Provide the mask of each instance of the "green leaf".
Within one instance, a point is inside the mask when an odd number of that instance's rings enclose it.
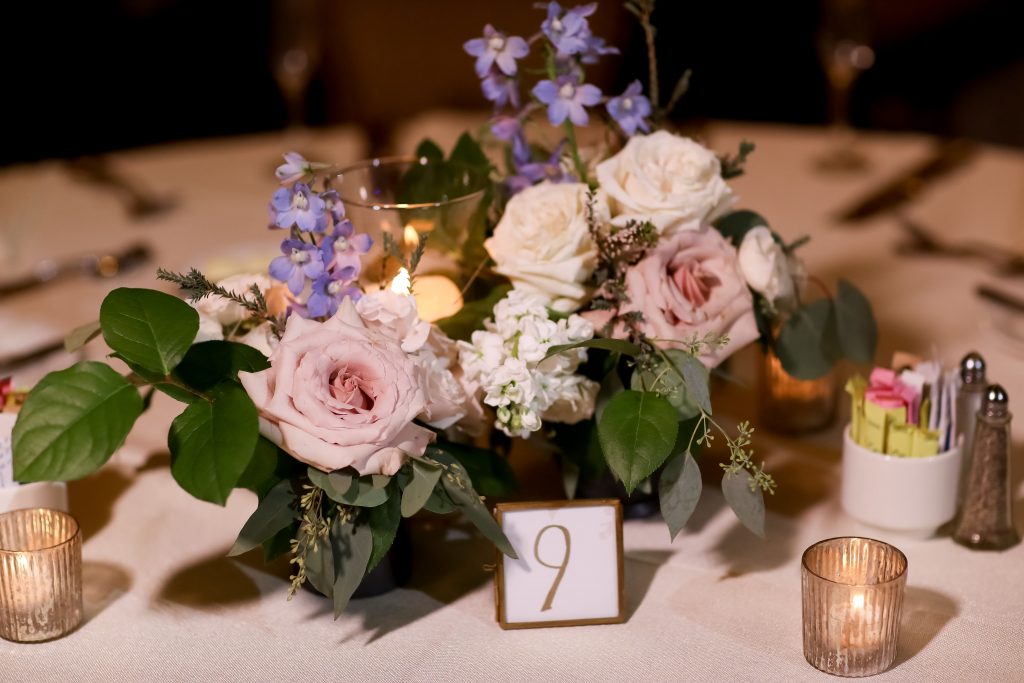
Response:
[[[291,542],[298,534],[298,529],[299,525],[297,521],[280,530],[262,544],[263,563],[268,564],[275,559],[291,552]]]
[[[762,492],[759,488],[751,489],[751,476],[745,471],[732,475],[724,475],[722,482],[722,490],[727,502],[744,526],[759,537],[764,537],[765,509]]]
[[[785,371],[795,378],[807,380],[818,378],[828,373],[840,356],[839,345],[836,330],[834,307],[830,299],[819,299],[795,312],[781,328],[776,345],[776,352]]]
[[[276,474],[280,452],[277,446],[261,435],[257,440],[251,460],[237,483],[238,487],[248,489],[259,495],[263,495],[266,490],[278,483],[281,478]]]
[[[642,480],[653,474],[672,452],[678,430],[677,414],[675,408],[665,399],[653,393],[629,390],[616,395],[608,404],[598,424],[598,434],[602,450],[610,468],[622,482],[628,493],[632,492]]]
[[[448,514],[454,512],[457,508],[457,506],[443,487],[435,487],[435,488],[422,508],[436,514]]]
[[[507,459],[488,449],[478,448],[471,445],[454,443],[446,441],[435,442],[436,447],[452,455],[463,467],[471,479],[477,492],[484,496],[504,496],[518,488],[516,477]]]
[[[221,505],[225,503],[230,492],[238,483],[253,457],[259,433],[257,411],[251,400],[241,386],[233,382],[224,382],[210,391],[211,400],[200,400],[189,405],[172,423],[167,443],[172,456],[171,472],[175,480],[194,497]]]
[[[420,142],[415,151],[416,158],[426,158],[437,163],[444,159],[444,152],[434,141],[428,138]]]
[[[293,490],[292,482],[284,480],[272,487],[260,501],[256,509],[243,526],[233,546],[228,552],[228,556],[237,556],[249,551],[272,539],[278,532],[289,527],[297,519],[297,513],[292,506],[296,499],[296,495]]]
[[[511,285],[502,285],[492,289],[485,298],[467,303],[455,314],[436,322],[437,326],[446,334],[453,339],[467,341],[471,338],[472,332],[483,328],[483,322],[492,315],[494,305],[503,298],[511,289]]]
[[[167,381],[167,376],[150,371],[126,359],[120,354],[115,352],[109,356],[123,361],[133,373],[159,391],[180,402],[188,404],[200,399],[200,397],[186,389]]]
[[[869,363],[873,361],[877,344],[877,327],[870,303],[863,293],[852,284],[844,279],[840,279],[835,303],[836,321],[836,328],[843,355],[858,363]]]
[[[136,419],[143,411],[143,401],[136,387],[105,364],[91,361],[77,363],[69,368],[46,375],[28,395],[21,409],[12,434],[14,479],[21,482],[48,481],[67,481],[85,476],[102,466],[124,442]]]
[[[595,338],[587,340],[568,344],[557,345],[549,347],[548,354],[544,357],[546,359],[565,351],[581,347],[601,349],[621,353],[628,356],[635,357],[640,353],[640,346],[624,340],[608,338]]]
[[[411,460],[413,478],[402,492],[401,505],[401,516],[410,517],[420,510],[426,503],[442,474],[442,469],[425,462],[417,458]]]
[[[77,327],[67,334],[64,340],[64,345],[65,349],[68,353],[72,353],[82,348],[89,342],[100,334],[101,328],[99,321],[94,321]]]
[[[658,484],[660,508],[673,540],[684,526],[692,514],[700,498],[702,490],[702,482],[699,467],[689,451],[682,451],[671,457],[661,472]]]
[[[697,359],[685,352],[677,349],[668,349],[663,352],[669,357],[669,362],[657,357],[653,367],[635,370],[631,378],[631,389],[638,391],[653,391],[668,400],[677,411],[678,419],[685,420],[698,415],[703,405],[707,405],[705,412],[710,413],[710,403],[708,389],[709,374],[705,366]]]
[[[371,529],[363,525],[343,524],[336,518],[330,530],[330,544],[333,551],[335,577],[333,586],[334,618],[338,618],[367,573],[370,559],[373,555],[374,541]]]
[[[372,551],[365,571],[369,572],[374,569],[389,550],[396,536],[401,517],[400,505],[401,497],[397,491],[392,491],[385,503],[369,509],[367,513],[367,522],[372,535]]]
[[[343,504],[364,507],[373,507],[384,503],[388,497],[388,490],[376,487],[371,476],[357,477],[346,471],[338,471],[327,474],[313,467],[309,467],[307,473],[312,483],[321,488],[330,499]]]
[[[490,167],[490,162],[479,143],[467,132],[463,132],[457,141],[449,157],[450,161],[459,163],[479,169],[485,173]]]
[[[740,210],[728,214],[716,220],[713,226],[726,238],[732,240],[733,245],[738,248],[746,234],[750,230],[758,226],[770,227],[766,219],[762,216],[752,211],[746,210]]]
[[[188,385],[200,391],[204,391],[225,380],[236,380],[239,372],[259,372],[270,367],[269,362],[261,352],[250,346],[236,342],[213,340],[191,346],[175,370],[175,374]]]
[[[316,540],[312,547],[305,555],[305,562],[306,578],[313,587],[326,597],[333,597],[337,567],[333,539],[329,538],[325,540],[321,538]],[[340,525],[336,518],[334,523]]]
[[[441,478],[443,488],[452,502],[461,510],[475,527],[501,551],[514,559],[518,559],[518,555],[501,528],[497,523],[488,507],[483,503],[473,487],[472,482],[462,466],[449,454],[433,446],[429,446],[426,455],[444,464],[447,470]]]
[[[186,303],[175,297],[155,290],[143,289],[117,288],[108,294],[101,305],[100,318],[104,339],[109,346],[127,360],[155,373],[168,375],[185,355],[195,338],[199,325],[198,313]]]

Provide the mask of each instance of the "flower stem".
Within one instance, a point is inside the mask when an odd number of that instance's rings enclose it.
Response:
[[[589,184],[586,166],[581,158],[578,147],[575,132],[575,126],[570,120],[566,119],[564,125],[570,153],[580,182]]]

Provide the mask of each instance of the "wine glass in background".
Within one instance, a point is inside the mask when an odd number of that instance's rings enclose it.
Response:
[[[274,79],[285,102],[287,112],[286,141],[294,150],[307,141],[306,120],[306,100],[310,82],[319,65],[321,54],[321,38],[320,29],[322,22],[320,0],[272,0],[270,57]]]
[[[829,149],[816,160],[817,167],[823,170],[849,172],[867,169],[868,159],[856,147],[857,136],[849,121],[850,93],[857,78],[874,64],[876,54],[868,42],[869,31],[867,7],[865,0],[821,0],[821,19],[817,39],[818,52],[827,78],[829,103],[828,108],[830,126]]]

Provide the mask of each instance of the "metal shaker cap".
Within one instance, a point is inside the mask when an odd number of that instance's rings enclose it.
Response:
[[[981,410],[982,414],[988,417],[1005,417],[1008,413],[1008,397],[1004,388],[1001,385],[993,384],[986,387],[984,399]]]
[[[960,372],[963,383],[968,384],[980,384],[985,382],[986,378],[986,368],[985,361],[979,353],[972,351],[964,356],[960,364]]]

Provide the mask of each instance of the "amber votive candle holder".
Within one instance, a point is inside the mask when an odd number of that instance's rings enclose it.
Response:
[[[810,380],[800,380],[788,374],[776,354],[768,350],[761,359],[759,390],[760,420],[762,425],[778,433],[797,434],[819,430],[829,426],[835,418],[837,399],[837,378],[834,370],[822,377]]]
[[[14,642],[35,642],[59,638],[74,630],[82,621],[82,542],[78,523],[70,514],[47,508],[29,508],[0,514],[0,637]]]
[[[896,658],[902,607],[908,567],[907,557],[892,545],[869,538],[845,537],[820,541],[807,549],[802,558],[803,645],[805,658],[813,667],[830,674],[849,677],[871,676],[887,670]]]

